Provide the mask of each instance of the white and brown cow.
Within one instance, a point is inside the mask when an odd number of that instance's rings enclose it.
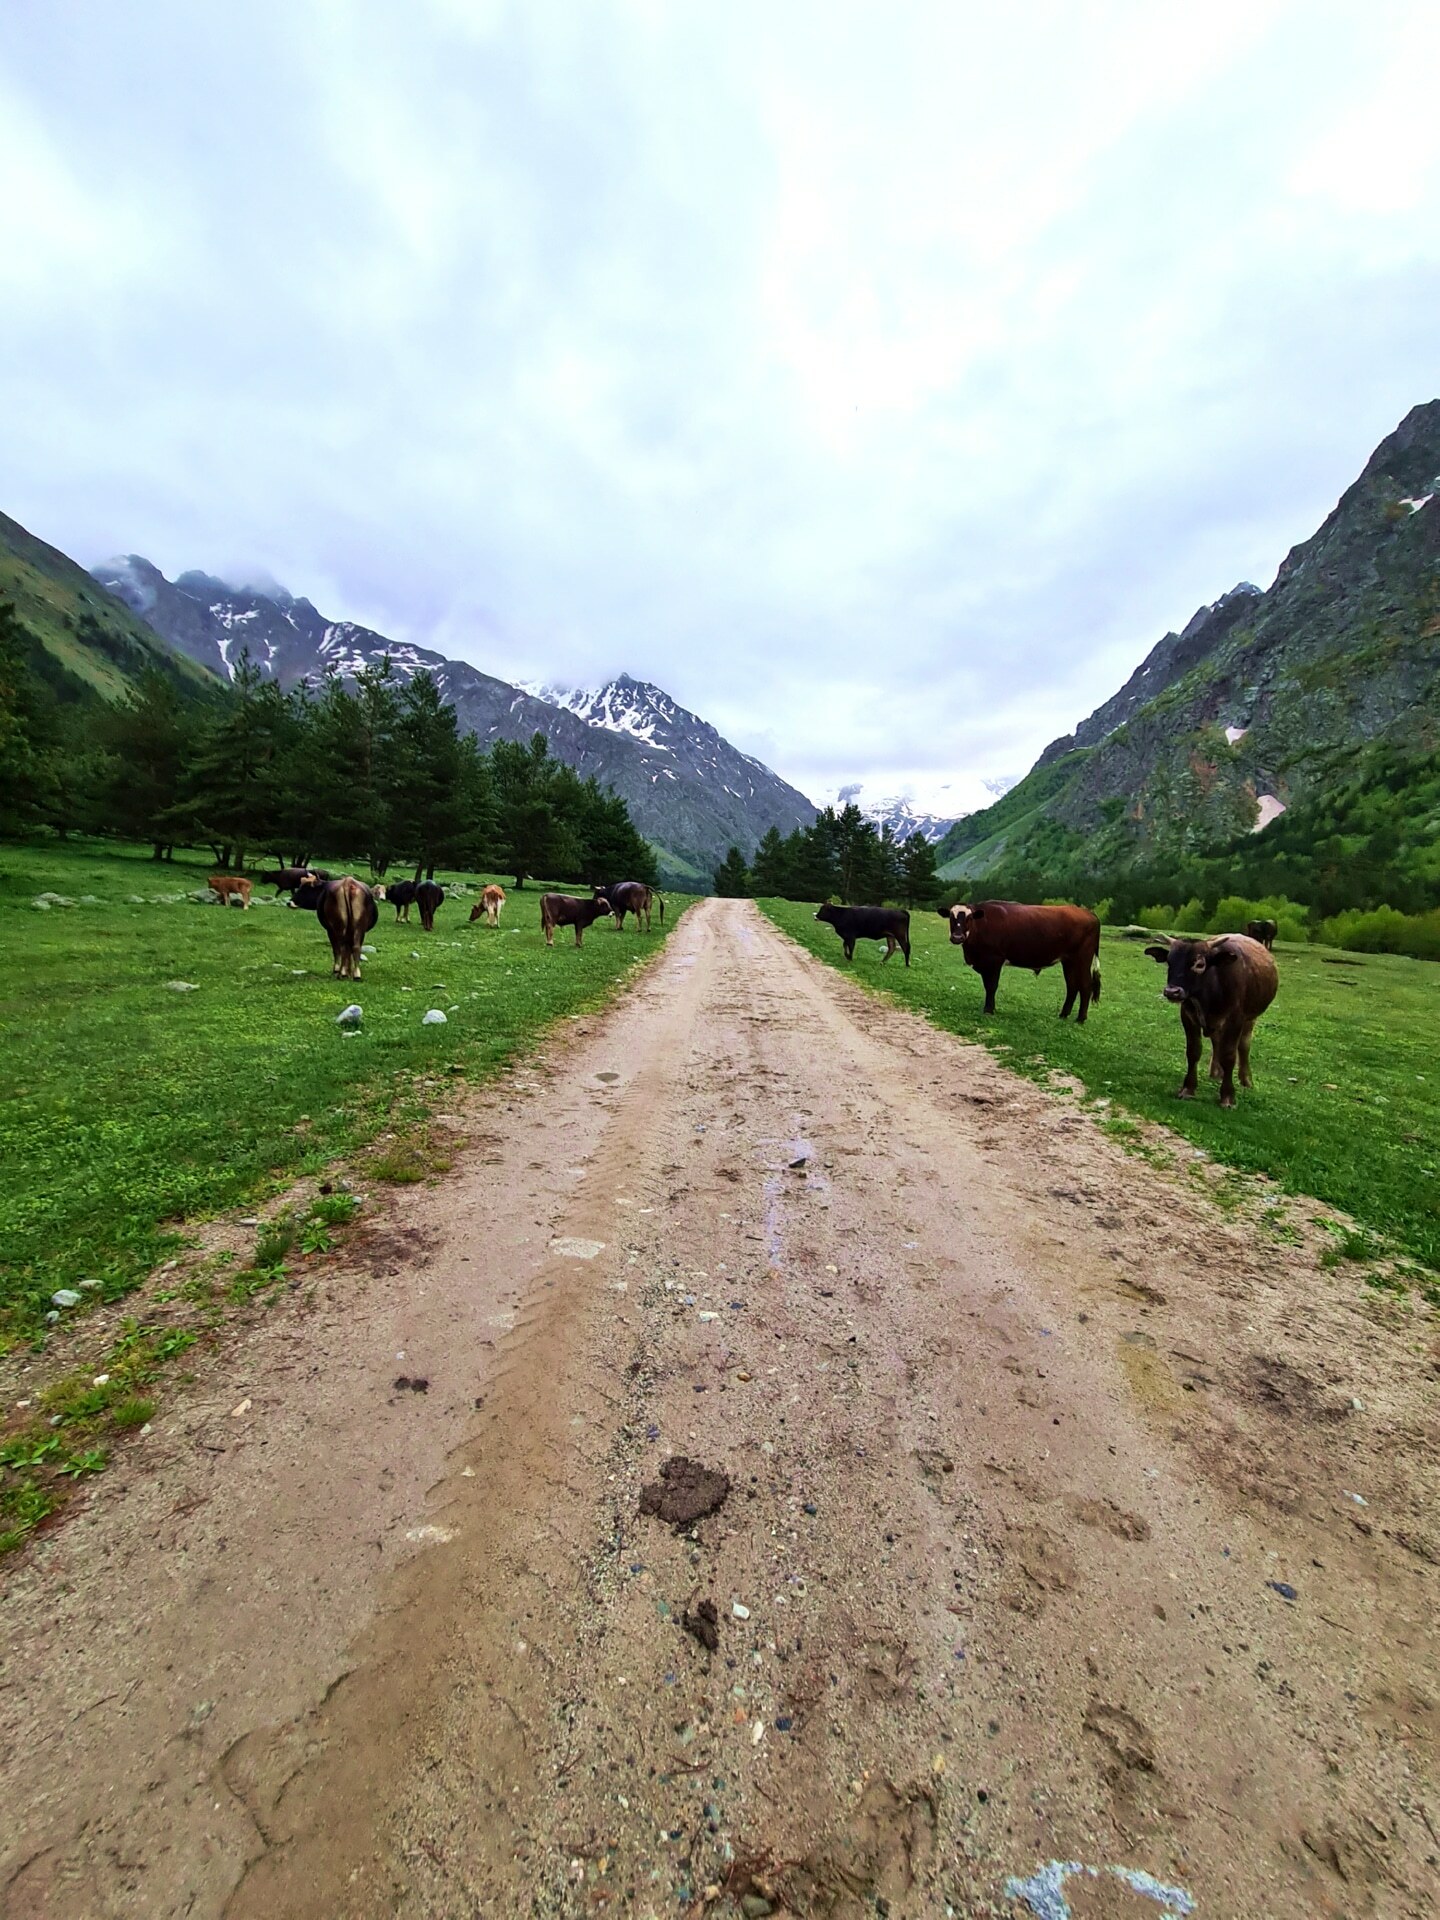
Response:
[[[471,923],[484,916],[488,925],[493,928],[498,927],[498,920],[506,899],[505,891],[498,884],[490,884],[483,889],[479,901],[473,906],[469,917]]]

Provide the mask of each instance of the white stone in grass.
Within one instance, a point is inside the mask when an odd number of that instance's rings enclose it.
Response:
[[[411,951],[409,957],[413,960],[418,960],[421,956],[418,951]]]
[[[168,989],[176,992],[185,993],[192,991],[199,990],[199,983],[193,983],[181,980],[172,980],[165,983]]]
[[[343,1027],[357,1027],[363,1018],[363,1008],[358,1004],[351,1003],[336,1016],[336,1023]]]
[[[62,1288],[51,1295],[52,1305],[58,1308],[73,1308],[79,1304],[82,1296],[79,1292],[73,1289]]]
[[[430,1009],[423,1015],[421,1024],[430,1025],[447,1024],[447,1016],[444,1011],[437,1009]]]
[[[362,946],[362,957],[375,957],[377,950],[370,946]]]

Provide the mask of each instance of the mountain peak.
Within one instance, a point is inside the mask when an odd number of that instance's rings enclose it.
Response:
[[[235,585],[197,569],[170,581],[148,562],[133,556],[95,569],[97,579],[181,652],[222,679],[231,678],[246,655],[264,677],[286,687],[336,671],[350,678],[387,657],[402,679],[427,670],[456,711],[462,726],[487,746],[496,739],[526,741],[543,730],[557,759],[620,793],[640,830],[659,848],[662,866],[673,876],[702,882],[732,844],[749,853],[772,824],[785,833],[814,819],[812,804],[765,766],[735,749],[709,724],[679,706],[664,689],[624,672],[593,691],[511,685],[467,663],[319,613],[309,600],[252,574],[250,584]]]

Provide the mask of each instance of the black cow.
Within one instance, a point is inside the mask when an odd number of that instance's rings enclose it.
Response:
[[[331,876],[325,870],[309,867],[282,866],[269,871],[257,873],[254,877],[255,884],[269,884],[274,886],[277,898],[281,892],[290,891],[308,880],[327,881]]]
[[[386,884],[379,895],[395,907],[397,922],[403,917],[408,923],[411,905],[415,903],[418,883],[412,880],[403,880]]]
[[[1244,930],[1247,937],[1256,940],[1268,950],[1272,950],[1275,939],[1278,934],[1278,923],[1272,919],[1256,919],[1247,922]]]
[[[847,961],[853,960],[856,941],[861,938],[887,942],[882,963],[888,960],[897,948],[904,953],[906,967],[910,967],[911,949],[909,930],[910,916],[907,910],[865,906],[848,906],[826,903],[815,913],[815,919],[832,925],[840,936]]]
[[[560,894],[548,893],[541,896],[541,925],[547,947],[553,947],[553,935],[557,927],[574,926],[576,949],[582,946],[583,931],[598,919],[609,914],[611,910],[609,900],[602,894],[588,900]]]
[[[1206,1035],[1212,1040],[1211,1079],[1221,1079],[1220,1106],[1235,1106],[1234,1071],[1238,1059],[1241,1087],[1250,1088],[1249,1053],[1254,1024],[1275,998],[1279,983],[1275,959],[1260,942],[1244,935],[1222,935],[1209,938],[1179,938],[1147,946],[1145,952],[1168,968],[1163,998],[1179,1007],[1186,1042],[1187,1070],[1177,1097],[1193,1098],[1197,1091],[1197,1068]]]
[[[301,908],[313,908],[330,941],[333,959],[332,971],[335,977],[359,981],[361,951],[366,934],[374,927],[378,918],[378,907],[372,890],[350,875],[335,880],[303,882],[292,894],[292,904]]]
[[[415,884],[413,899],[419,912],[422,929],[428,932],[433,931],[435,914],[446,898],[444,886],[427,878]]]
[[[622,930],[626,913],[634,913],[638,933],[643,913],[646,933],[651,931],[652,909],[658,906],[662,927],[665,915],[665,901],[658,891],[643,883],[625,880],[612,886],[593,888],[595,895],[607,899],[618,929]]]

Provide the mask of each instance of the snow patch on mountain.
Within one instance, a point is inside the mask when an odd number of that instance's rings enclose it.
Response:
[[[917,834],[932,844],[937,843],[961,815],[945,817],[920,809],[907,795],[894,795],[870,799],[865,797],[863,783],[856,782],[840,787],[834,795],[833,803],[838,809],[852,803],[858,806],[863,815],[880,829],[888,826],[894,838],[902,843]]]

